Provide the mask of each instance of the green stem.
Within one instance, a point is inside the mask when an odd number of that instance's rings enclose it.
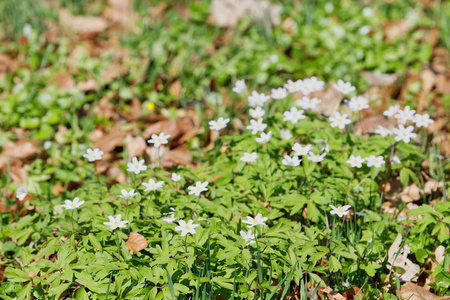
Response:
[[[112,278],[113,273],[111,272],[108,285],[107,288],[107,292],[105,298],[105,300],[109,299],[108,298],[110,286]]]
[[[119,239],[118,231],[116,229],[116,239],[118,254],[119,258],[121,258],[120,252]]]

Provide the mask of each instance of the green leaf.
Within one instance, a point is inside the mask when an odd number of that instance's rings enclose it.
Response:
[[[15,269],[12,267],[7,267],[4,272],[4,275],[9,281],[14,282],[25,282],[31,280],[30,276],[29,276],[27,271],[19,269]]]
[[[31,281],[26,285],[19,291],[17,295],[18,299],[19,300],[25,299],[29,299],[31,296],[32,283]]]

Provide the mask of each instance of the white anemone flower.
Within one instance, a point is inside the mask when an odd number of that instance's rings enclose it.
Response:
[[[290,121],[294,124],[297,124],[298,121],[306,118],[303,114],[304,112],[303,110],[299,110],[295,107],[293,107],[289,110],[291,111],[285,111],[283,121]]]
[[[256,152],[248,153],[247,152],[239,159],[242,161],[247,163],[251,163],[256,162],[257,158],[258,158],[258,154]]]
[[[345,95],[351,92],[355,91],[355,87],[350,84],[352,83],[348,82],[344,82],[343,80],[339,79],[333,86],[336,90]]]
[[[117,228],[124,228],[128,222],[129,221],[122,221],[121,218],[121,214],[114,216],[108,216],[109,222],[105,222],[102,224],[109,226],[111,230],[115,230]]]
[[[28,193],[28,189],[25,187],[19,187],[16,191],[16,197],[21,201],[23,201],[25,197],[26,197]]]
[[[201,192],[206,191],[209,189],[205,187],[208,186],[208,182],[206,181],[202,183],[201,181],[197,181],[195,186],[190,186],[188,187],[189,193],[189,195],[196,194],[194,195],[199,196]]]
[[[247,85],[246,87],[245,80],[243,79],[241,80],[237,80],[235,84],[235,87],[232,88],[233,92],[240,94],[246,91],[247,89]]]
[[[347,118],[347,114],[342,114],[342,116],[339,112],[335,112],[334,116],[330,117],[329,116],[330,125],[332,128],[337,127],[340,129],[344,129],[346,125],[350,124],[351,122],[351,120]]]
[[[209,122],[210,128],[210,130],[216,130],[218,131],[224,128],[226,128],[227,125],[230,120],[229,118],[225,119],[223,117],[219,117],[216,122],[213,120]]]
[[[297,156],[290,157],[289,155],[285,155],[283,161],[282,159],[282,164],[285,165],[293,167],[296,167],[300,165],[300,163],[302,160]]]
[[[262,108],[258,106],[254,109],[250,109],[249,112],[250,116],[254,119],[260,119],[264,116],[265,112]]]
[[[266,217],[262,217],[262,214],[260,213],[258,214],[257,214],[255,218],[253,218],[249,216],[247,216],[247,220],[242,221],[242,223],[246,223],[248,228],[251,228],[258,225],[265,225],[267,224],[263,223],[269,219]]]
[[[151,139],[150,138],[147,142],[151,144],[155,144],[153,145],[158,148],[159,147],[164,144],[168,144],[168,139],[169,139],[171,135],[165,135],[164,132],[162,132],[158,135],[154,134],[152,134]]]
[[[135,189],[131,189],[128,193],[125,189],[122,189],[121,192],[122,195],[118,195],[119,198],[128,199],[130,199],[137,195],[137,193],[135,193]]]
[[[349,160],[346,161],[347,163],[351,165],[351,167],[361,168],[362,167],[362,163],[366,160],[361,157],[362,156],[357,156],[351,155]]]
[[[399,127],[392,130],[394,135],[395,135],[395,140],[398,141],[402,140],[403,142],[408,143],[409,143],[411,138],[416,138],[417,134],[413,133],[414,128],[413,126],[409,126],[405,128],[403,125],[399,125]]]
[[[375,166],[377,168],[381,168],[382,165],[385,164],[385,160],[384,160],[383,156],[379,156],[371,155],[370,156],[366,158],[368,168],[369,167]]]
[[[180,225],[175,227],[175,231],[181,231],[181,236],[183,237],[187,235],[188,233],[193,234],[197,233],[196,232],[195,228],[201,225],[197,224],[193,224],[194,221],[193,220],[189,220],[187,224],[184,220],[181,220],[177,222]]]
[[[162,187],[164,183],[163,181],[156,182],[154,179],[149,179],[148,183],[144,182],[141,184],[147,188],[143,191],[156,191],[158,189],[162,188]]]
[[[267,134],[263,132],[262,131],[261,136],[256,138],[256,142],[260,144],[264,144],[263,145],[269,142],[272,136],[272,131],[269,131]]]
[[[246,247],[247,246],[251,244],[255,243],[257,242],[253,239],[257,238],[255,234],[252,234],[252,230],[250,229],[249,228],[248,232],[242,231],[240,231],[240,234],[242,238],[243,238],[246,243]]]
[[[144,165],[145,163],[145,161],[143,159],[138,161],[137,157],[133,157],[131,163],[127,163],[127,167],[128,167],[127,171],[132,172],[136,173],[134,174],[138,174],[142,171],[145,171],[147,168],[148,167]]]
[[[246,128],[250,130],[252,130],[252,135],[254,135],[261,131],[264,131],[268,125],[263,123],[263,119],[261,118],[257,120],[250,120],[250,124],[252,125],[248,125]]]
[[[89,162],[92,162],[97,160],[101,160],[103,155],[105,153],[98,148],[93,149],[93,150],[90,148],[86,150],[86,154],[83,154],[83,157],[87,158]]]
[[[342,207],[341,206],[337,207],[333,206],[334,205],[329,205],[332,209],[331,214],[334,215],[338,215],[340,218],[347,215],[349,213],[348,209],[352,207],[350,205],[346,205]]]
[[[84,201],[80,201],[79,197],[75,197],[73,201],[67,200],[65,200],[65,204],[60,206],[63,207],[67,210],[77,209],[78,208],[83,204],[86,202]]]

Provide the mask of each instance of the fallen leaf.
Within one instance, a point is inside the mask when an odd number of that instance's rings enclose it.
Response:
[[[60,24],[65,28],[73,33],[78,34],[82,36],[90,36],[97,35],[101,33],[106,30],[108,26],[106,22],[103,18],[99,17],[91,16],[73,16],[69,11],[65,9],[60,9],[59,16]]]
[[[37,149],[36,144],[28,141],[24,142],[19,142],[15,143],[11,141],[7,141],[3,146],[3,150],[0,156],[0,170],[7,165],[10,156],[12,160],[16,159],[21,160],[27,159],[37,154]]]
[[[131,232],[129,238],[126,242],[126,244],[130,250],[132,250],[134,254],[144,249],[148,246],[148,244],[144,236],[135,232]]]
[[[168,168],[172,167],[173,165],[177,165],[190,166],[192,163],[192,156],[190,152],[185,147],[181,146],[181,147],[176,148],[167,152],[163,157],[162,162],[163,167]]]
[[[317,98],[321,99],[321,103],[319,103],[315,109],[312,109],[315,111],[319,113],[321,113],[327,116],[332,116],[337,110],[342,100],[342,95],[338,91],[333,88],[328,90],[324,92],[317,93]]]
[[[77,88],[83,92],[94,91],[95,91],[98,89],[98,85],[96,81],[95,80],[91,78],[86,81],[79,82],[77,85]]]
[[[444,261],[445,255],[445,247],[444,247],[441,245],[436,248],[435,253],[436,262],[439,264],[440,264]]]
[[[0,77],[4,77],[6,74],[10,73],[15,72],[16,66],[17,68],[17,63],[7,55],[5,54],[0,53]]]
[[[450,299],[450,296],[443,297],[439,297],[432,293],[426,289],[415,284],[410,282],[409,282],[404,286],[402,287],[400,292],[401,294],[401,299],[404,300],[445,300]]]
[[[265,19],[275,25],[281,24],[281,6],[266,0],[213,0],[210,7],[211,13],[211,17],[209,21],[220,27],[236,27],[240,19],[249,16],[257,20],[261,20]]]
[[[357,295],[361,295],[361,299],[364,298],[364,295],[361,290],[357,287],[351,287],[344,292],[343,297],[346,299],[352,300],[356,298]]]
[[[393,43],[397,37],[401,36],[405,36],[412,28],[412,27],[405,19],[401,19],[403,20],[387,21],[383,29],[384,32],[388,43]]]
[[[371,116],[363,119],[354,123],[355,133],[357,135],[372,133],[380,126],[385,127],[383,128],[391,129],[395,127],[395,123],[393,122],[381,115],[374,115],[376,116]]]
[[[170,95],[174,97],[175,98],[180,98],[182,93],[182,86],[180,81],[178,79],[171,84],[169,89]]]
[[[98,148],[105,152],[109,152],[113,151],[116,147],[123,146],[123,142],[126,135],[126,132],[116,128],[111,131],[111,133],[101,138],[94,144],[94,148]]]
[[[94,108],[94,113],[101,117],[105,117],[109,119],[111,119],[113,116],[115,112],[115,110],[114,105],[110,102],[108,98],[104,97],[105,98],[101,98],[97,105]]]
[[[59,89],[65,90],[69,90],[69,91],[75,88],[76,84],[75,80],[72,75],[68,74],[70,73],[65,73],[61,72],[61,73],[54,74],[50,80],[50,83],[56,83]]]
[[[127,155],[130,157],[137,157],[143,154],[147,145],[145,139],[139,136],[134,137],[130,134],[126,136],[125,140]]]
[[[53,188],[52,192],[55,197],[56,195],[56,197],[60,195],[60,193],[65,191],[66,190],[63,185],[59,184],[56,184]]]
[[[388,254],[388,262],[387,267],[389,270],[394,267],[399,267],[405,270],[405,274],[396,274],[400,279],[405,282],[413,281],[417,280],[417,276],[418,272],[415,267],[411,260],[408,259],[408,255],[410,252],[410,248],[405,242],[402,249],[400,247],[402,240],[402,235],[398,234],[395,240],[389,249]]]

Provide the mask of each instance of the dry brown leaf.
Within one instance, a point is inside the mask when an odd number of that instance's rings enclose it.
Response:
[[[107,83],[118,78],[120,75],[120,71],[119,73],[120,68],[119,66],[113,63],[112,65],[111,63],[103,73],[102,75],[102,79],[103,83]]]
[[[361,299],[364,298],[364,295],[361,290],[357,287],[352,287],[348,289],[344,292],[343,297],[346,299],[352,300],[356,298],[357,295],[361,295]]]
[[[317,98],[321,99],[321,103],[313,110],[328,116],[332,116],[337,110],[341,101],[342,101],[342,94],[337,91],[338,90],[332,89],[330,89],[325,92],[321,92],[317,93]]]
[[[58,126],[58,130],[55,135],[55,140],[60,144],[65,144],[66,140],[66,136],[70,134],[70,133],[66,126],[59,124]]]
[[[114,180],[115,181],[120,184],[125,184],[125,176],[124,172],[120,169],[116,167],[112,167],[107,170],[107,175],[109,178],[113,178]]]
[[[171,84],[169,89],[170,95],[174,97],[175,98],[180,98],[182,93],[182,86],[180,81],[178,79]]]
[[[53,188],[52,192],[54,196],[59,196],[61,192],[64,192],[66,190],[64,186],[60,184],[56,184]]]
[[[210,7],[211,13],[210,23],[212,22],[218,26],[223,27],[235,27],[240,19],[249,16],[257,20],[261,20],[265,19],[276,25],[280,24],[281,20],[281,5],[274,4],[267,0],[213,0]]]
[[[108,98],[104,97],[105,98],[101,98],[97,105],[94,108],[94,113],[101,117],[105,117],[109,119],[111,119],[115,112],[115,110],[114,105],[110,102]]]
[[[130,134],[126,136],[125,140],[126,146],[126,150],[129,157],[137,157],[143,154],[147,145],[145,139],[139,136],[134,137]]]
[[[132,250],[134,254],[144,249],[148,246],[148,244],[144,236],[135,232],[131,232],[129,238],[126,242],[126,244],[130,250]]]
[[[68,73],[62,73],[62,72],[54,75],[50,80],[51,83],[56,83],[59,89],[67,90],[71,90],[75,88],[76,87],[76,83],[74,78],[73,77],[73,76]]]
[[[184,147],[179,147],[177,148],[167,152],[164,156],[162,160],[163,167],[168,168],[173,167],[171,166],[176,165],[191,166],[192,162],[192,156],[190,152]]]
[[[126,132],[123,131],[119,129],[116,128],[112,130],[110,134],[104,136],[97,141],[95,142],[94,146],[95,148],[99,148],[106,153],[106,152],[110,152],[114,150],[116,147],[123,146],[123,142],[126,135]]]
[[[91,78],[86,81],[79,82],[77,85],[77,88],[83,92],[94,91],[95,91],[98,89],[98,85],[96,81],[93,79]]]
[[[387,268],[390,269],[393,267],[399,267],[405,270],[405,274],[396,274],[403,282],[408,282],[417,280],[417,276],[418,272],[415,267],[411,260],[408,259],[408,255],[410,252],[410,248],[405,242],[402,249],[400,247],[402,240],[402,235],[398,234],[395,240],[389,249],[388,254],[388,261]]]
[[[444,247],[441,245],[437,247],[435,251],[435,257],[438,264],[440,264],[444,261],[445,255],[445,247]]]
[[[14,72],[17,66],[17,63],[7,55],[5,54],[0,53],[0,77],[4,77],[5,75],[9,73]]]
[[[412,28],[412,27],[406,20],[402,19],[402,20],[391,21],[387,21],[385,25],[383,30],[385,34],[388,43],[390,43],[394,42],[397,37],[400,36],[406,35]]]
[[[35,144],[31,142],[25,141],[27,142],[19,142],[15,143],[11,141],[7,141],[3,147],[3,151],[0,155],[0,169],[7,165],[10,156],[12,161],[15,159],[23,160],[31,157],[37,154],[37,148]]]
[[[415,284],[410,282],[409,281],[406,285],[401,288],[401,299],[404,300],[445,300],[450,299],[450,296],[443,297],[439,297],[432,293],[426,289]]]
[[[368,117],[354,123],[355,133],[357,135],[372,133],[380,126],[385,127],[383,128],[391,129],[395,127],[395,123],[387,119],[383,116],[379,115],[375,115],[375,116]]]
[[[60,9],[59,16],[60,24],[65,28],[73,33],[78,34],[82,36],[92,36],[97,35],[101,33],[106,30],[108,26],[106,21],[102,17],[88,16],[73,16],[68,10]]]
[[[376,73],[368,71],[362,71],[362,75],[368,82],[371,86],[375,86],[382,87],[394,85],[398,79],[399,76],[395,74],[386,74]]]
[[[144,131],[143,135],[145,139],[149,139],[150,138],[152,134],[160,134],[162,131],[166,134],[170,134],[172,139],[176,136],[181,132],[181,127],[180,129],[177,125],[177,121],[173,120],[165,119],[151,125],[147,127]]]

